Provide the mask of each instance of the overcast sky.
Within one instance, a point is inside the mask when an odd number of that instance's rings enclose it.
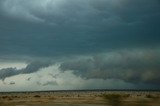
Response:
[[[97,89],[160,89],[160,11],[160,0],[0,0],[0,91],[19,91],[48,90]]]

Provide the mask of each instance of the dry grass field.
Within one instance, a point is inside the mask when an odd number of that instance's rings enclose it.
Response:
[[[53,92],[31,92],[11,93],[0,93],[0,106],[160,106],[160,92],[156,91],[157,92],[147,91],[57,91]]]

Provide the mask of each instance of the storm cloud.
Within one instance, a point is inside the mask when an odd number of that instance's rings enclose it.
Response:
[[[50,62],[46,62],[38,61],[37,62],[33,62],[29,64],[24,68],[23,69],[11,68],[5,68],[0,70],[0,79],[5,80],[5,78],[10,77],[21,74],[28,74],[33,73],[39,71],[39,69],[47,67],[52,64]]]
[[[78,76],[80,76],[84,78],[91,79],[95,78],[100,79],[118,79],[123,80],[130,83],[143,83],[156,84],[160,84],[160,65],[159,67],[160,61],[160,53],[159,49],[157,50],[123,50],[115,51],[88,57],[89,58],[84,58],[73,60],[68,61],[61,64],[60,68],[62,71],[73,70],[73,73]]]
[[[112,88],[117,87],[118,83],[122,86],[120,88],[134,87],[141,88],[149,87],[152,83],[154,88],[159,87],[160,83],[160,39],[160,11],[160,0],[0,0],[0,78],[1,80],[15,81],[15,85],[20,84],[21,87],[25,81],[28,85],[31,81],[37,82],[37,79],[40,85],[44,84],[46,88],[50,85],[54,85],[54,87],[58,89],[58,84],[63,88],[72,88],[73,85],[76,89],[78,86],[76,83],[81,81],[86,84],[81,84],[81,88],[87,88],[98,87],[99,81],[102,89],[108,86],[102,83],[107,83],[118,82]],[[42,74],[38,76],[44,77],[45,72],[47,77],[52,77],[47,80],[46,76],[43,80],[39,81],[35,74],[38,72]],[[17,83],[19,77],[23,76],[23,75],[27,77],[22,81],[24,82]],[[51,69],[47,74],[45,68]],[[64,77],[60,79],[59,73]],[[50,68],[51,65],[57,65],[57,66]],[[77,82],[69,78],[73,77]],[[69,79],[65,85],[65,79]],[[40,88],[35,86],[34,90]],[[59,71],[55,75],[55,70]],[[8,80],[11,78],[17,80]],[[43,69],[43,74],[40,70]],[[54,81],[57,81],[57,86]],[[122,87],[124,83],[125,87]],[[30,90],[33,87],[29,87]],[[140,82],[142,86],[139,85]],[[12,63],[16,62],[16,64]],[[5,90],[5,83],[4,88]]]
[[[1,37],[0,42],[1,42],[0,49],[0,55],[16,55],[39,56],[62,56],[93,53],[104,51],[107,49],[132,48],[135,47],[150,47],[159,45],[160,21],[159,22],[160,14],[159,12],[160,6],[159,0],[133,0],[92,0],[54,0],[16,0],[1,0],[1,4],[0,26],[1,28],[0,33]]]

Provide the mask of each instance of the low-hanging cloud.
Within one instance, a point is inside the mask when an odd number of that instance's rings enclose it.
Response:
[[[0,70],[0,78],[1,80],[5,80],[5,78],[10,77],[21,74],[28,74],[33,73],[39,71],[39,69],[47,67],[52,64],[48,61],[42,62],[44,61],[35,61],[37,62],[32,62],[26,66],[27,67],[20,69],[10,67],[12,68],[4,68]]]
[[[145,83],[156,84],[160,84],[160,65],[159,67],[160,62],[160,58],[159,53],[160,53],[159,49],[157,50],[123,50],[110,52],[93,56],[83,59],[77,59],[68,61],[61,64],[60,68],[62,71],[73,70],[73,73],[84,78],[90,79],[94,78],[107,79],[118,79],[123,80],[127,82],[134,83]]]

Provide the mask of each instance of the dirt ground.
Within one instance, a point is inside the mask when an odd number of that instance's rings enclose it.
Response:
[[[7,93],[0,93],[0,106],[160,106],[160,92],[156,91],[157,92],[145,91],[101,91],[56,91],[54,92],[35,92]]]

